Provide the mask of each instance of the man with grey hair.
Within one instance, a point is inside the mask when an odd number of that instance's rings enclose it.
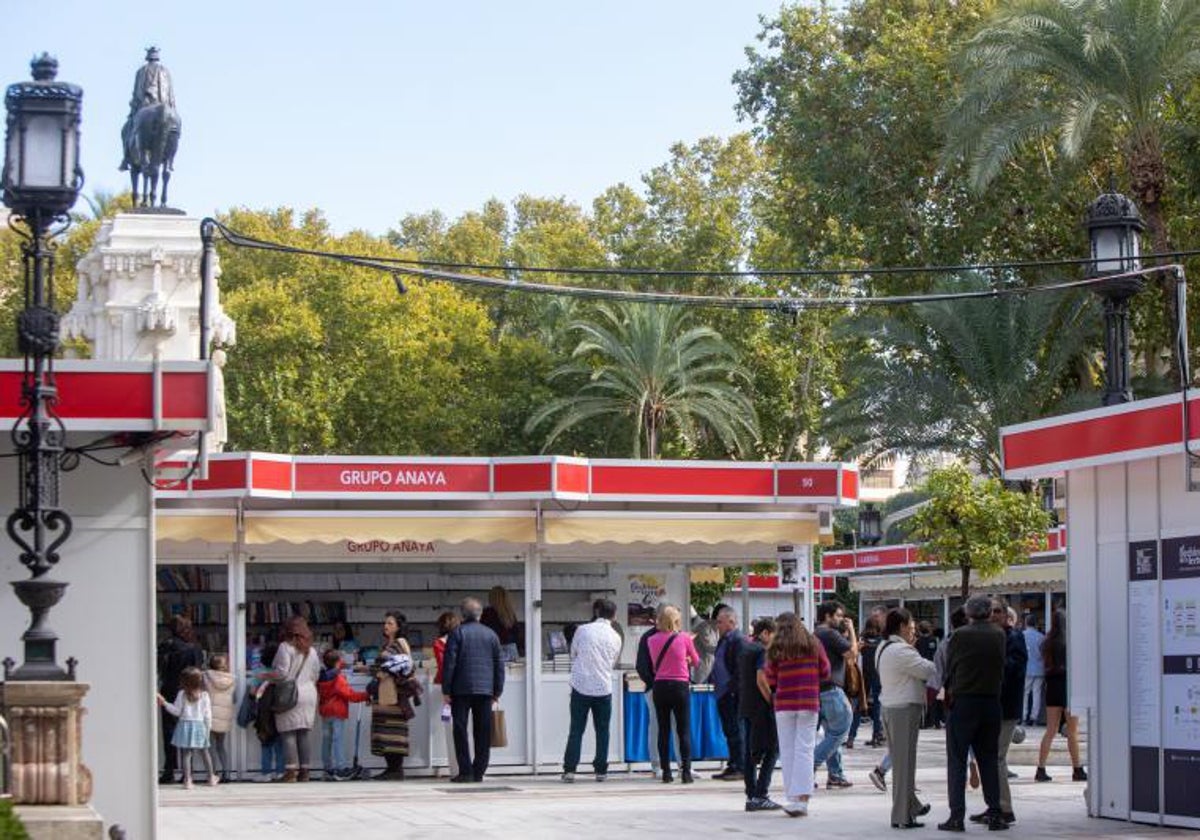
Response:
[[[713,666],[708,681],[713,684],[719,718],[728,748],[727,766],[712,777],[715,779],[729,781],[743,780],[743,763],[744,759],[738,717],[738,695],[737,664],[744,638],[738,628],[738,615],[732,607],[721,604],[714,617],[719,640],[715,650]]]
[[[460,773],[450,780],[458,783],[482,781],[490,760],[492,706],[498,703],[504,687],[505,669],[499,639],[492,630],[480,622],[483,609],[479,600],[468,596],[461,601],[462,623],[448,635],[443,658],[443,689],[445,700],[451,704],[455,750]],[[472,762],[467,730],[470,717],[476,754]]]
[[[990,620],[994,603],[986,596],[974,596],[965,603],[965,613],[970,623],[953,633],[948,642],[945,673],[946,704],[950,711],[946,731],[949,819],[938,825],[940,831],[965,832],[968,754],[972,751],[978,764],[987,810],[984,820],[991,831],[1005,830],[1010,826],[1004,819],[1000,801],[998,746],[1002,717],[1001,690],[1006,658],[1006,634]]]

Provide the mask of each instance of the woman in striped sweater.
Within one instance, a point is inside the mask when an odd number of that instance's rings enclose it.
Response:
[[[784,812],[791,817],[807,815],[809,797],[814,788],[814,752],[820,703],[820,683],[830,677],[830,664],[823,646],[808,631],[796,615],[789,612],[778,617],[777,631],[767,651],[767,663],[762,676],[774,693],[774,708],[780,748],[785,794]]]

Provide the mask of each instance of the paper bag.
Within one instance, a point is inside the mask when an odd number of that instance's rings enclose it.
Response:
[[[378,699],[377,703],[381,706],[395,706],[398,702],[398,693],[394,679],[390,675],[382,674],[379,678]]]
[[[504,710],[496,708],[492,710],[491,735],[491,747],[508,747],[508,742]]]

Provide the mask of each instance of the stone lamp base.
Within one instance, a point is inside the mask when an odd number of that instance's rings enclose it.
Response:
[[[0,684],[0,707],[9,726],[12,740],[11,791],[15,805],[53,805],[76,806],[86,804],[92,795],[92,774],[82,762],[81,747],[82,699],[89,689],[89,684],[67,681],[29,682],[11,680]]]

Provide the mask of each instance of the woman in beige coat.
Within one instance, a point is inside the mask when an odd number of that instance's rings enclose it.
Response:
[[[282,782],[308,781],[310,761],[309,750],[309,732],[315,723],[318,700],[316,684],[320,671],[319,657],[312,646],[312,635],[306,620],[300,616],[294,616],[285,623],[282,641],[272,665],[281,680],[292,679],[296,684],[298,701],[292,709],[275,714],[276,729],[283,744],[285,761],[285,773]]]
[[[925,706],[925,684],[934,672],[934,663],[922,657],[913,644],[916,635],[911,614],[903,607],[889,610],[885,620],[884,639],[875,650],[876,665],[881,687],[879,698],[888,750],[894,769],[891,821],[893,829],[912,829],[924,826],[916,819],[929,812],[929,805],[918,801],[915,790],[915,777],[918,739]]]

